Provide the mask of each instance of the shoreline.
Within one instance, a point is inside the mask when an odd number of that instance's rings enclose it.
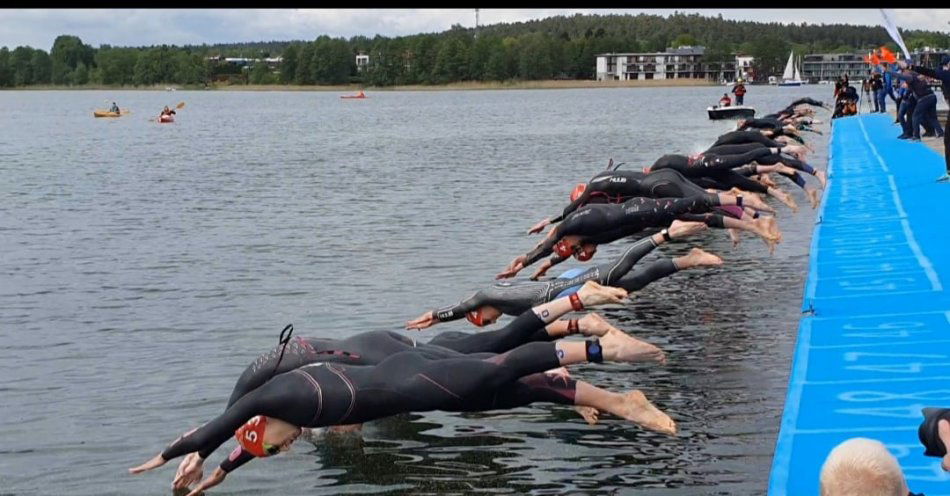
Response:
[[[40,85],[2,89],[6,91],[168,91],[170,87],[177,91],[322,91],[355,92],[361,89],[365,91],[451,91],[484,90],[539,89],[613,88],[684,87],[709,86],[720,86],[720,84],[698,79],[677,79],[669,80],[658,80],[628,81],[554,80],[503,82],[460,82],[441,85],[404,85],[379,87],[375,86],[363,86],[352,84],[340,85],[212,85],[208,87],[167,85],[137,87],[131,86],[89,85],[79,86],[51,85]]]

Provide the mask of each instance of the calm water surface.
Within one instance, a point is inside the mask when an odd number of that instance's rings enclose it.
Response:
[[[254,357],[274,345],[281,327],[292,322],[298,335],[344,337],[367,330],[394,329],[426,310],[454,302],[491,283],[496,272],[538,240],[523,234],[537,219],[560,212],[572,187],[602,169],[610,157],[639,169],[664,153],[700,151],[732,124],[706,119],[705,110],[725,88],[681,88],[371,93],[369,100],[340,100],[335,92],[0,92],[0,445],[0,492],[7,494],[168,494],[176,463],[136,477],[125,471],[155,454],[180,433],[220,414],[237,376]],[[799,189],[786,185],[804,208],[797,214],[779,209],[784,241],[771,258],[762,243],[748,235],[735,250],[722,230],[659,249],[648,258],[681,254],[697,244],[724,257],[725,267],[678,273],[645,289],[628,305],[603,310],[613,323],[667,350],[669,366],[589,365],[575,368],[578,377],[615,391],[639,388],[677,420],[681,434],[673,439],[609,418],[590,428],[570,408],[549,405],[480,414],[429,413],[369,423],[362,437],[336,437],[316,446],[300,441],[292,454],[250,464],[233,475],[215,494],[466,493],[725,495],[764,494],[792,355],[814,213]],[[829,99],[830,86],[751,88],[746,101],[768,114],[801,95]],[[135,113],[120,119],[93,119],[91,112],[115,101]],[[148,122],[162,106],[186,102],[173,125]],[[805,133],[817,151],[810,162],[824,168],[826,138]],[[464,320],[411,335],[424,339],[443,330],[473,330]],[[598,259],[617,255],[625,241],[602,247]],[[206,474],[227,454],[231,441],[206,463]]]

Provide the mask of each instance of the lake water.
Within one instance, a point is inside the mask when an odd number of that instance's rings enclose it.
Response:
[[[125,470],[153,456],[180,433],[219,415],[240,372],[259,354],[275,345],[281,328],[292,321],[299,336],[345,337],[366,330],[397,329],[424,311],[450,304],[491,283],[496,272],[538,240],[524,234],[528,227],[563,208],[572,187],[603,169],[609,157],[636,169],[667,153],[700,151],[733,125],[731,121],[708,121],[705,110],[729,88],[719,87],[669,88],[411,92],[370,92],[367,100],[341,100],[335,92],[274,92],[0,91],[0,293],[0,492],[7,494],[168,494],[178,460],[156,471],[133,477]],[[668,366],[588,365],[574,368],[576,377],[616,391],[638,388],[678,422],[681,434],[670,439],[605,415],[599,426],[590,427],[568,407],[541,404],[516,410],[473,414],[427,413],[368,423],[362,437],[336,437],[316,446],[299,441],[291,454],[249,464],[229,477],[215,494],[466,493],[728,495],[764,493],[785,395],[814,215],[800,189],[784,183],[803,208],[797,215],[779,207],[784,240],[773,257],[750,235],[735,250],[722,230],[660,248],[646,259],[681,254],[696,245],[723,256],[725,267],[681,272],[647,287],[628,305],[601,311],[616,325],[665,349]],[[802,95],[831,100],[831,85],[795,88],[751,87],[745,102],[768,114]],[[107,108],[113,100],[134,113],[120,119],[93,119],[93,108]],[[187,102],[172,125],[149,122],[163,106]],[[824,169],[826,136],[805,134],[816,151],[809,162]],[[474,330],[464,319],[411,335],[423,340],[443,330]],[[601,247],[597,260],[619,254],[627,240]],[[206,475],[228,453],[231,440],[206,463]]]

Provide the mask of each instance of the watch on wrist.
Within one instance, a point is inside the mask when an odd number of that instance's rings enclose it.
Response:
[[[664,240],[668,242],[672,241],[672,237],[670,236],[669,231],[669,230],[665,228],[660,231],[660,232],[663,237]]]

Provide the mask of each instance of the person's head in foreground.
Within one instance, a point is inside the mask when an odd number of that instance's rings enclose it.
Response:
[[[950,444],[950,409],[944,408],[924,408],[922,411],[924,418],[919,427],[918,432],[919,440],[925,449],[924,456],[939,457],[943,458],[941,466],[946,471],[950,471],[950,455],[947,450],[947,445]]]
[[[880,441],[866,438],[852,438],[841,443],[832,449],[822,467],[820,475],[820,496],[906,496],[910,494],[904,476],[896,459]]]

